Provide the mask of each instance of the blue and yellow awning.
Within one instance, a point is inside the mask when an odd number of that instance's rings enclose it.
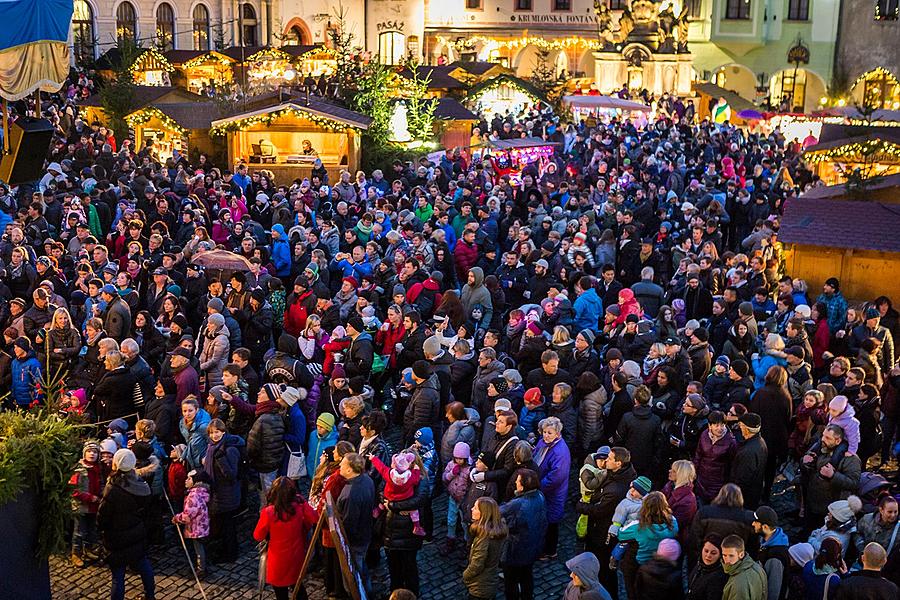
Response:
[[[37,90],[55,92],[61,88],[69,72],[70,52],[67,41],[73,10],[73,0],[0,0],[0,10],[5,26],[0,28],[0,97],[10,100],[19,100]]]

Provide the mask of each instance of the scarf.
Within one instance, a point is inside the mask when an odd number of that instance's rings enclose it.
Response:
[[[524,319],[514,326],[507,323],[506,330],[506,334],[508,338],[514,337],[523,331],[525,327],[526,323]]]

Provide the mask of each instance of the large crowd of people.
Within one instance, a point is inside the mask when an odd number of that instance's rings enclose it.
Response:
[[[82,76],[42,108],[57,130],[44,175],[32,185],[0,189],[2,349],[0,367],[6,411],[47,404],[51,381],[64,380],[59,408],[97,426],[71,479],[74,521],[71,560],[78,568],[103,557],[112,573],[112,599],[124,598],[126,568],[140,572],[146,599],[155,597],[151,545],[176,543],[169,522],[176,523],[200,581],[213,563],[227,565],[239,557],[239,519],[259,517],[252,536],[267,543],[266,579],[279,599],[289,598],[310,543],[329,598],[347,598],[339,553],[346,552],[362,586],[371,591],[371,569],[386,560],[391,598],[413,599],[421,592],[417,557],[423,545],[443,537],[443,553],[467,557],[460,577],[471,599],[532,600],[536,561],[566,560],[563,600],[667,598],[749,600],[896,599],[900,577],[898,502],[892,494],[900,373],[894,343],[900,328],[890,297],[846,300],[835,277],[816,290],[785,270],[778,235],[781,208],[817,180],[803,163],[798,141],[749,134],[734,126],[685,120],[682,99],[664,99],[650,122],[567,123],[545,110],[482,122],[475,134],[506,139],[531,133],[559,143],[554,155],[502,176],[463,149],[382,170],[332,173],[317,164],[309,178],[277,182],[263,165],[218,165],[208,156],[159,159],[152,146],[117,139],[103,124],[83,122],[76,101],[90,85]],[[336,548],[329,527],[310,539],[329,503],[343,524],[344,548]],[[222,267],[202,256],[220,248],[242,256],[247,268]],[[577,553],[559,558],[561,524],[574,521]],[[446,500],[446,520],[436,523],[434,506]]]

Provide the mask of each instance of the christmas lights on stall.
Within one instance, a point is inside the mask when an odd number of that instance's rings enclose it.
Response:
[[[357,129],[351,126],[298,108],[290,107],[262,115],[256,115],[217,126],[210,129],[210,136],[220,136],[228,132],[240,131],[252,126],[262,124],[269,126],[278,118],[290,114],[308,120],[325,129],[332,132],[339,132],[348,129]]]
[[[125,117],[126,123],[132,128],[146,123],[155,118],[161,122],[163,126],[183,136],[187,133],[186,129],[156,107],[147,107]]]

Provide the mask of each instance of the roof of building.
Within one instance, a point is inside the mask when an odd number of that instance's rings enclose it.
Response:
[[[122,55],[120,49],[117,47],[112,47],[100,56],[95,63],[95,68],[98,70],[114,70],[121,66],[122,60]],[[139,56],[148,50],[144,48],[136,48],[135,51],[137,56]]]
[[[259,115],[267,114],[285,109],[292,108],[335,120],[354,128],[367,129],[372,121],[370,117],[336,105],[323,99],[311,95],[308,99],[295,96],[292,99],[254,110],[228,116],[212,122],[211,126],[221,126],[233,121],[240,120]]]
[[[207,130],[211,128],[211,122],[222,117],[221,109],[215,102],[181,102],[183,103],[161,104],[154,107],[168,116],[185,129]]]
[[[457,61],[449,65],[452,71],[457,68],[460,68],[473,75],[482,75],[496,67],[503,67],[498,63],[483,61]]]
[[[424,65],[416,67],[417,74],[420,79],[431,77],[427,89],[462,89],[466,87],[464,83],[453,77],[449,74],[457,68],[451,65],[433,66]],[[400,76],[409,79],[412,74],[410,68],[404,68],[399,72]]]
[[[457,100],[453,98],[440,98],[434,114],[435,118],[445,120],[466,120],[477,121],[479,117],[466,108]]]
[[[198,50],[174,49],[166,51],[163,55],[172,65],[181,64],[197,57],[208,53],[208,51]]]
[[[152,104],[157,105],[176,102],[201,102],[208,99],[181,88],[169,86],[134,86],[132,101],[132,110],[137,110]],[[99,94],[94,94],[78,104],[81,106],[94,107],[101,107],[102,103]]]
[[[815,198],[801,197],[787,201],[779,232],[779,241],[813,246],[845,248],[900,253],[900,237],[896,235],[900,228],[900,207],[883,203],[851,200],[826,200]]]
[[[843,183],[835,185],[821,186],[813,187],[802,193],[803,198],[829,199],[827,198],[845,199],[848,195],[847,185]],[[887,190],[891,188],[900,188],[900,173],[877,178],[875,181],[869,183],[865,189],[869,192],[874,192],[882,190]]]
[[[244,59],[245,60],[257,53],[268,48],[265,46],[231,46],[220,51],[220,53],[225,55],[237,61]]]

